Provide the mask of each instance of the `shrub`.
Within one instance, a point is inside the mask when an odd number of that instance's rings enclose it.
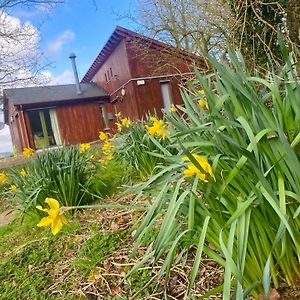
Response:
[[[131,177],[136,177],[140,178],[144,180],[149,178],[155,171],[155,168],[159,165],[163,164],[165,160],[164,153],[168,147],[169,140],[158,139],[149,135],[143,122],[136,122],[132,123],[129,131],[121,136],[121,146],[117,150],[117,157],[124,162],[131,173]]]
[[[12,180],[17,188],[14,192],[16,198],[22,207],[26,210],[35,209],[36,204],[44,206],[44,201],[46,197],[51,197],[56,199],[64,206],[74,206],[86,204],[93,200],[89,192],[94,168],[86,154],[80,154],[78,147],[65,147],[58,149],[45,151],[44,153],[37,156],[32,162],[32,164],[26,166],[20,171],[12,171]]]
[[[122,184],[126,183],[126,169],[125,165],[121,162],[116,160],[112,160],[103,165],[100,164],[96,166],[91,183],[91,190],[93,194],[97,194],[102,198],[113,195],[122,185]]]
[[[191,285],[197,274],[202,251],[225,268],[223,291],[223,299],[230,299],[234,291],[234,299],[244,299],[249,293],[257,297],[263,291],[268,295],[271,283],[277,288],[282,280],[290,285],[294,284],[295,275],[299,275],[300,233],[300,222],[298,216],[300,212],[300,163],[299,159],[300,127],[300,86],[297,73],[288,55],[284,55],[286,62],[278,75],[270,71],[269,80],[250,76],[245,69],[241,56],[229,52],[232,67],[218,63],[214,58],[209,58],[215,73],[204,76],[197,72],[197,80],[190,84],[190,92],[183,92],[184,105],[178,108],[181,115],[167,112],[166,116],[174,133],[171,138],[174,147],[181,149],[178,155],[165,155],[165,165],[161,171],[139,187],[145,194],[149,189],[155,198],[136,235],[138,248],[144,236],[155,226],[159,228],[159,232],[151,243],[148,258],[159,258],[162,254],[167,253],[163,271],[169,270],[178,245],[184,243],[187,248],[197,246],[197,251],[191,277]],[[198,91],[201,85],[205,92]]]

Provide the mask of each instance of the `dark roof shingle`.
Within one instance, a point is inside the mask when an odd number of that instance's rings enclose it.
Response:
[[[6,98],[12,101],[13,105],[30,104],[34,104],[52,102],[58,102],[66,100],[79,100],[91,98],[109,98],[109,95],[107,91],[99,87],[93,83],[81,83],[80,86],[81,86],[82,94],[77,94],[76,84],[48,86],[32,87],[20,88],[6,89],[3,91]]]

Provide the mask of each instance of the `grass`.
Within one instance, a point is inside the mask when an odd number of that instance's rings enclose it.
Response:
[[[175,298],[185,290],[187,285],[187,278],[186,274],[190,273],[194,251],[184,265],[177,264],[171,267],[169,280],[162,278],[158,280],[159,271],[164,263],[162,259],[156,262],[145,265],[127,278],[124,277],[140,259],[146,255],[146,247],[142,246],[137,249],[137,253],[134,257],[132,251],[134,246],[132,236],[131,227],[141,215],[131,210],[126,209],[118,210],[109,209],[101,210],[94,210],[88,209],[76,213],[68,223],[57,236],[52,236],[49,229],[42,229],[35,226],[39,217],[25,216],[23,223],[18,220],[0,229],[0,282],[0,299],[87,299],[153,299],[154,295],[157,299],[163,299],[164,293]],[[202,294],[207,291],[207,287],[215,285],[216,278],[220,282],[222,274],[214,262],[207,260],[201,267],[202,277],[198,277],[196,289],[192,291],[193,295]],[[116,198],[106,199],[107,203],[124,204],[130,202],[130,199]],[[203,281],[203,273],[208,271],[207,280]],[[149,235],[156,235],[154,230]]]

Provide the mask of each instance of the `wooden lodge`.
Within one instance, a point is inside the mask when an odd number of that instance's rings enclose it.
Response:
[[[205,69],[204,62],[198,57],[184,51],[178,50],[170,46],[121,27],[117,27],[84,76],[80,84],[35,87],[8,89],[4,90],[4,107],[5,123],[9,125],[13,143],[18,153],[27,146],[35,149],[46,148],[54,146],[83,143],[97,140],[99,131],[114,131],[117,120],[115,114],[120,111],[123,116],[132,119],[140,119],[148,113],[156,113],[160,116],[162,107],[169,110],[172,104],[178,104],[182,103],[179,85],[184,80],[192,75],[195,66]]]

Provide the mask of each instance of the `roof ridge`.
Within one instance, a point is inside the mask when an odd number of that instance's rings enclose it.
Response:
[[[116,26],[115,29],[106,42],[81,80],[82,83],[86,83],[92,80],[93,77],[109,56],[113,51],[111,48],[113,46],[117,46],[125,37],[130,36],[144,40],[150,42],[151,46],[156,45],[167,50],[176,50],[177,54],[183,55],[192,59],[201,59],[196,55],[186,51],[182,49],[178,49],[171,45],[146,36],[128,29],[121,26]]]

